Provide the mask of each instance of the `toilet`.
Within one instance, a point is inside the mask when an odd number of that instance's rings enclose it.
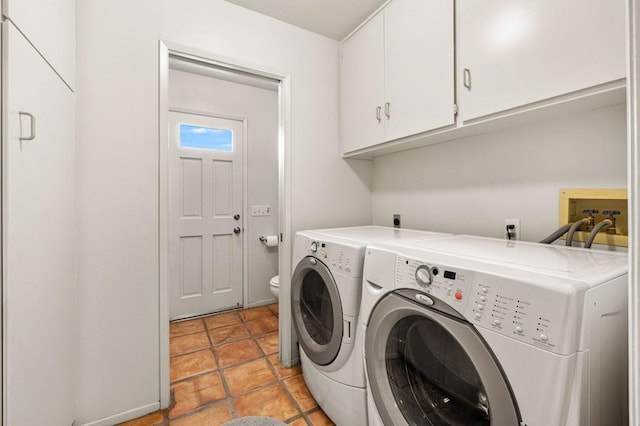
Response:
[[[277,299],[279,299],[279,275],[277,275],[270,279],[270,290],[272,295]]]

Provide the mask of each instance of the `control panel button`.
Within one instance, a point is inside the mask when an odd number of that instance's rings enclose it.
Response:
[[[480,296],[479,300],[483,303],[487,301],[487,298],[484,296]]]
[[[546,334],[540,334],[540,337],[541,341],[546,342],[547,342],[549,338],[548,337]]]
[[[484,287],[481,289],[482,293],[486,293],[484,294],[488,293],[488,289],[485,287]]]
[[[484,310],[484,305],[480,304],[478,304],[477,307],[478,310]]]
[[[517,333],[521,333],[523,332],[523,328],[521,326],[517,326],[516,325],[515,330]]]
[[[478,312],[477,311],[474,315],[476,319],[480,319],[482,316],[482,314]]]
[[[495,325],[501,325],[501,320],[499,319],[495,319],[494,322]]]
[[[454,295],[457,300],[461,300],[463,297],[462,293],[458,292],[456,292],[455,295]]]

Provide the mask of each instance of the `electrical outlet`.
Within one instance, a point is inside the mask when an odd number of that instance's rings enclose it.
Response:
[[[505,219],[505,226],[504,231],[505,239],[510,240],[520,240],[521,238],[520,219]]]
[[[401,226],[401,215],[399,214],[394,214],[393,217],[393,226],[396,228],[400,228]]]

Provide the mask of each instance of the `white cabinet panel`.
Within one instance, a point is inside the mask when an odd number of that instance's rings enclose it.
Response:
[[[459,34],[458,47],[460,52],[458,72],[460,116],[462,120],[469,120],[619,79],[625,78],[625,5],[623,0],[536,0],[511,0],[507,2],[500,0],[459,0],[457,9]],[[470,70],[470,89],[463,87],[465,69]]]
[[[341,136],[343,153],[374,145],[383,141],[384,135],[382,104],[384,100],[384,47],[383,14],[378,14],[342,45],[340,85],[341,114]]]
[[[454,124],[454,14],[452,1],[396,0],[384,9],[385,49],[385,101],[390,117],[386,120],[385,133],[385,140],[392,140],[418,133]]]
[[[454,124],[454,25],[453,2],[436,0],[394,0],[353,35],[343,43],[341,61],[341,121],[343,154],[386,142]]]
[[[3,15],[9,18],[45,58],[70,87],[74,90],[76,82],[76,0],[3,0]]]
[[[8,22],[3,27],[3,48],[6,65],[5,85],[7,129],[3,146],[4,234],[5,242],[4,261],[6,353],[6,425],[71,425],[75,416],[77,349],[77,309],[75,203],[75,96],[20,33]],[[27,142],[18,139],[31,136],[31,118],[18,112],[27,112],[35,117],[35,139]]]

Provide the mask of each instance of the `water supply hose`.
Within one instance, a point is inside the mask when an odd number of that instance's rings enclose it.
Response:
[[[550,235],[544,239],[540,241],[540,243],[545,244],[549,244],[555,241],[563,235],[569,230],[573,223],[569,223],[564,225],[558,229]]]
[[[566,242],[566,246],[572,246],[572,243],[573,237],[576,231],[583,225],[588,225],[590,222],[589,218],[584,218],[580,220],[573,223],[570,228],[568,232]]]
[[[609,219],[604,219],[604,220],[595,225],[593,229],[589,235],[585,243],[584,248],[591,248],[591,246],[597,235],[600,230],[606,227],[609,227],[613,225],[613,221]]]

